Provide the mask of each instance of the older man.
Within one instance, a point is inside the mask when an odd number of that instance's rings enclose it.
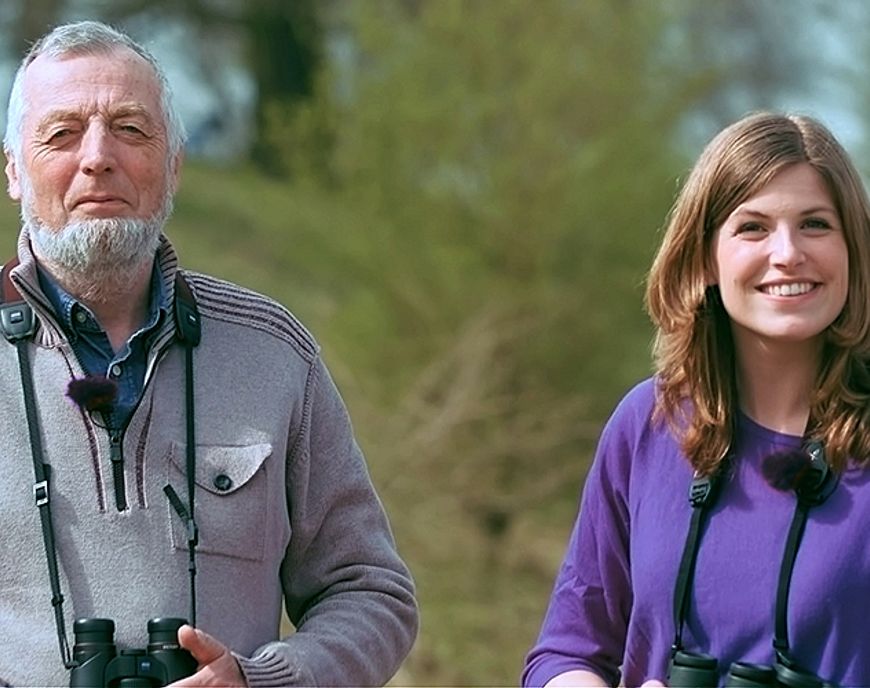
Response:
[[[101,23],[85,22],[58,27],[34,45],[18,71],[10,99],[5,146],[9,195],[22,205],[17,261],[5,265],[0,348],[0,436],[3,440],[0,492],[0,685],[66,685],[73,674],[81,686],[118,669],[107,654],[95,665],[84,640],[112,633],[109,621],[89,621],[69,629],[71,619],[111,619],[117,648],[146,649],[148,620],[159,617],[197,617],[177,631],[178,642],[195,658],[176,686],[357,685],[385,683],[406,655],[416,634],[417,615],[411,579],[398,555],[342,403],[310,335],[284,308],[268,299],[221,280],[178,270],[176,254],[162,232],[178,181],[184,135],[160,67],[140,45]],[[297,631],[279,640],[282,601]],[[147,662],[126,672],[153,671]]]

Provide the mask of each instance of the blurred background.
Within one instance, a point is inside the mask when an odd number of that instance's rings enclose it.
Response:
[[[185,171],[170,232],[186,266],[219,275],[279,298],[314,331],[346,400],[400,547],[419,583],[422,635],[393,685],[509,685],[517,682],[525,653],[536,637],[601,424],[626,389],[649,372],[650,327],[642,307],[643,280],[674,194],[701,147],[719,128],[751,110],[770,108],[812,114],[828,124],[866,170],[870,108],[870,5],[862,0],[657,0],[75,0],[5,0],[0,9],[0,83],[6,92],[19,57],[32,40],[60,21],[97,17],[121,27],[151,48],[167,69],[190,134]],[[16,206],[0,203],[3,251],[12,255],[18,225]]]

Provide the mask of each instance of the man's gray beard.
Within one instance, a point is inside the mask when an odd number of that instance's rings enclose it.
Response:
[[[22,219],[29,233],[36,255],[68,292],[87,302],[108,302],[128,292],[131,280],[141,271],[150,266],[156,253],[165,223],[171,213],[172,203],[171,197],[167,197],[162,208],[151,218],[98,218],[71,222],[59,230],[46,227],[30,210],[26,201],[22,203]]]

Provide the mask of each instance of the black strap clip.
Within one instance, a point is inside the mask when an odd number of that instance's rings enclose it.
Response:
[[[717,482],[714,477],[695,477],[690,485],[689,494],[689,500],[693,508],[705,508],[710,506],[714,500],[716,490]]]
[[[170,483],[162,488],[173,508],[185,525],[189,545],[196,546],[198,543],[198,528],[194,520]]]
[[[807,507],[819,506],[827,500],[836,488],[838,481],[838,476],[828,465],[823,444],[816,440],[810,440],[802,447],[810,459],[810,466],[796,488],[796,492],[799,503]]]
[[[49,503],[49,489],[47,480],[43,480],[33,484],[33,491],[36,507],[43,507]]]
[[[11,343],[15,343],[21,340],[30,338],[36,331],[36,322],[31,307],[22,300],[0,306],[0,326],[6,339]]]
[[[177,273],[175,283],[175,315],[177,332],[180,340],[190,347],[196,347],[200,343],[201,335],[200,319],[196,303],[189,286],[179,273]]]

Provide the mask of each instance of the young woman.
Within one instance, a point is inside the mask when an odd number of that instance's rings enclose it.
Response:
[[[605,427],[585,487],[581,508],[537,643],[526,659],[523,685],[716,685],[751,675],[752,685],[870,685],[870,549],[865,532],[870,516],[870,205],[858,172],[831,133],[811,118],[760,113],[725,128],[705,149],[678,197],[648,280],[647,307],[657,329],[655,352],[656,375],[628,392]]]

